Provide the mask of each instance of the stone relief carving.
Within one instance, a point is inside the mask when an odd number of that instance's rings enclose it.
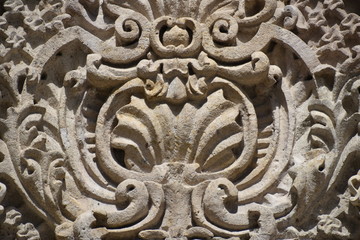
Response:
[[[360,20],[355,8],[346,1],[277,0],[153,0],[43,0],[37,1],[7,0],[0,4],[0,176],[0,239],[7,239],[257,239],[359,239],[360,173],[359,161]]]

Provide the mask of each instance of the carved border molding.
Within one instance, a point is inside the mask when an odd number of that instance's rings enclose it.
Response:
[[[360,128],[360,54],[360,17],[341,1],[211,0],[70,0],[44,0],[38,1],[8,0],[0,4],[0,146],[0,239],[262,239],[360,239],[359,224],[360,190],[359,138]]]

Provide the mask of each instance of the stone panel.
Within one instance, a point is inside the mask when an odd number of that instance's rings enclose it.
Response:
[[[167,240],[204,239],[259,240],[282,239],[360,239],[360,21],[358,4],[350,0],[62,0],[5,0],[0,5],[0,239],[9,240],[131,239]]]

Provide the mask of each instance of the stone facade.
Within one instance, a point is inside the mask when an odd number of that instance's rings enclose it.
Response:
[[[360,29],[359,4],[355,0],[70,0],[5,0],[0,5],[0,240],[22,239],[119,239],[123,240],[138,239],[230,239],[234,240],[301,239],[360,239]]]

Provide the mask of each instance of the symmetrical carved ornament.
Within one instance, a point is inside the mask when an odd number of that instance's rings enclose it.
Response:
[[[123,0],[7,0],[0,4],[0,186],[0,239],[207,239],[259,240],[274,239],[360,239],[360,17],[342,0]]]

